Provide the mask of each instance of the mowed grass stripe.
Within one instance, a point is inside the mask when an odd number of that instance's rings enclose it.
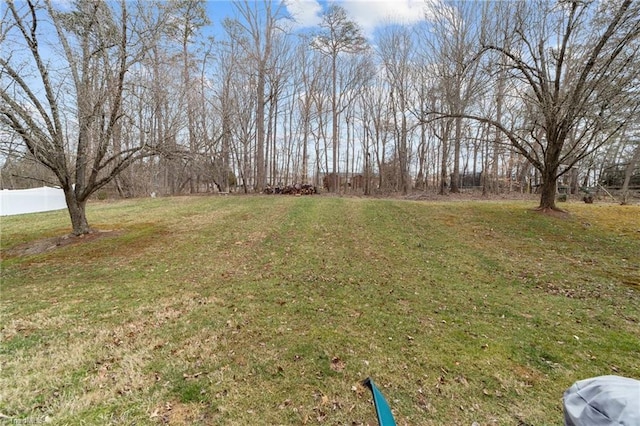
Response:
[[[18,419],[48,415],[58,424],[161,424],[374,424],[370,396],[357,382],[371,374],[390,400],[399,424],[557,424],[561,416],[560,395],[578,378],[613,372],[631,377],[638,372],[638,293],[633,285],[635,270],[624,265],[640,247],[638,235],[630,231],[638,208],[570,205],[573,214],[568,220],[535,215],[527,203],[433,203],[324,197],[184,197],[91,204],[90,219],[102,229],[120,229],[119,235],[42,254],[3,260],[2,307],[2,386],[4,391],[0,412]],[[54,213],[38,216],[38,226],[29,230],[29,216],[3,219],[2,249],[60,232],[64,217]]]
[[[71,363],[67,369],[74,376],[88,374],[100,364],[105,347],[111,353],[122,344],[121,335],[136,334],[130,345],[123,345],[127,352],[149,337],[151,346],[161,345],[154,336],[147,336],[153,329],[149,323],[163,327],[162,333],[181,333],[194,327],[168,325],[165,316],[177,316],[182,313],[173,305],[180,305],[180,295],[186,292],[197,295],[191,287],[199,285],[210,286],[220,280],[224,280],[229,271],[240,269],[245,260],[240,257],[231,265],[218,259],[228,258],[233,250],[242,250],[227,239],[231,236],[225,231],[230,223],[236,223],[252,210],[247,204],[213,203],[214,210],[223,210],[223,215],[212,215],[206,199],[173,199],[150,202],[144,210],[159,221],[150,228],[135,222],[141,210],[135,207],[128,215],[114,215],[107,228],[126,222],[132,222],[119,245],[113,246],[113,240],[93,242],[84,246],[72,246],[41,256],[38,264],[30,264],[19,272],[25,275],[29,287],[12,287],[6,279],[3,288],[3,297],[16,296],[15,308],[32,305],[26,302],[36,294],[50,291],[58,297],[47,300],[46,293],[41,304],[41,315],[28,315],[29,319],[7,328],[26,328],[27,333],[36,328],[44,337],[37,341],[57,348],[57,354],[71,353],[75,355],[62,360],[52,357],[41,359],[35,352],[35,361],[45,363],[38,368],[20,372],[20,365],[31,366],[30,354],[15,353],[13,360],[17,367],[16,377],[32,376],[48,384],[40,392],[47,388],[69,387],[70,378],[64,375],[51,383],[46,372]],[[211,232],[212,223],[218,228],[209,237],[205,250],[212,256],[194,266],[193,260],[203,252],[202,248],[188,244],[202,232]],[[204,268],[206,272],[203,282],[194,282],[192,273],[210,264],[219,265],[218,269]],[[61,410],[74,419],[84,399],[69,390],[71,398],[78,401],[78,408]],[[110,365],[112,376],[125,378],[130,375],[123,366]],[[103,333],[101,329],[87,327],[93,320],[105,327],[105,322],[110,323],[111,333]],[[112,255],[105,257],[95,256],[96,250],[101,250],[103,245],[112,246]],[[60,318],[59,305],[71,312],[52,325],[48,318]],[[64,329],[71,326],[75,338],[64,339]],[[92,368],[72,363],[78,357],[87,361]],[[111,356],[112,364],[126,363],[126,358]],[[197,216],[201,219],[191,223],[192,227],[185,223],[185,218]],[[81,387],[77,392],[91,395],[93,390]],[[123,391],[111,385],[107,395]],[[146,314],[152,318],[137,323],[136,319]],[[87,255],[98,261],[86,262]],[[11,374],[13,369],[9,365],[5,371]],[[269,216],[263,213],[262,218],[269,222]],[[59,394],[59,390],[51,390],[50,394]],[[20,399],[29,402],[25,394]],[[144,308],[149,302],[153,309]],[[196,310],[191,310],[192,315],[198,316]],[[125,203],[124,212],[131,204]],[[152,239],[145,238],[148,232]],[[87,267],[78,268],[81,263]]]

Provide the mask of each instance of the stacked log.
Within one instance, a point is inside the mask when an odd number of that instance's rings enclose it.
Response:
[[[265,194],[272,194],[295,195],[308,195],[317,194],[318,192],[316,187],[310,184],[293,184],[295,185],[277,186],[275,187],[267,186],[264,191]]]

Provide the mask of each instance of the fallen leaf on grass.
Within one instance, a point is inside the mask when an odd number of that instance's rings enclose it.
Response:
[[[338,372],[342,372],[344,369],[346,365],[339,357],[333,357],[331,361],[331,363],[330,368],[334,371]]]
[[[198,373],[190,374],[185,373],[184,372],[183,377],[185,380],[190,379],[198,378],[200,376],[207,373],[203,372],[196,372]]]
[[[287,399],[281,403],[278,407],[281,410],[291,405],[292,402],[291,399]]]
[[[464,376],[457,376],[455,380],[464,386],[467,387],[469,386],[469,384],[467,380]]]

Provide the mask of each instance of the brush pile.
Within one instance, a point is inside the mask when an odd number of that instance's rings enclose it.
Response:
[[[296,195],[308,195],[317,194],[318,192],[316,187],[310,184],[293,184],[295,185],[277,186],[273,187],[267,186],[264,191],[265,194],[273,194]]]

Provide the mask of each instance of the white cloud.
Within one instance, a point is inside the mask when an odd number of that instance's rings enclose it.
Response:
[[[409,25],[414,24],[425,19],[426,4],[424,0],[344,0],[337,3],[344,7],[351,18],[361,26],[366,33],[371,34],[376,27],[392,23],[396,24]]]
[[[294,27],[299,28],[305,28],[317,26],[321,22],[323,9],[319,2],[316,0],[284,0],[284,3],[288,11],[295,20]]]
[[[331,0],[327,1],[309,0],[284,0],[287,10],[296,19],[296,28],[307,28],[317,26],[321,21],[323,12],[329,3],[334,3],[340,5],[347,11],[348,16],[362,28],[366,34],[371,35],[376,28],[389,24],[412,25],[425,19],[425,14],[429,14],[429,10],[438,4],[440,0]]]

